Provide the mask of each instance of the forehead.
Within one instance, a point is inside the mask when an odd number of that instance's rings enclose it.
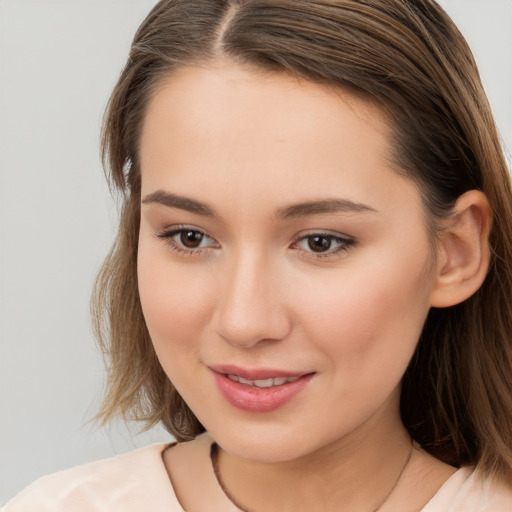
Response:
[[[201,129],[208,130],[208,127],[219,129],[229,127],[228,123],[236,123],[238,136],[249,135],[256,140],[267,135],[281,142],[298,137],[314,138],[314,131],[333,121],[338,125],[349,123],[352,131],[363,128],[372,130],[387,138],[389,130],[388,122],[383,112],[375,103],[333,85],[324,85],[307,81],[283,72],[266,72],[257,68],[235,64],[228,61],[221,61],[210,66],[183,66],[161,81],[150,99],[143,125],[143,136],[148,135],[154,122],[168,123],[173,120],[182,124],[179,128]],[[266,126],[266,130],[258,132],[252,129],[255,124]],[[205,133],[209,138],[216,133]]]
[[[383,112],[375,105],[343,90],[313,83],[282,73],[266,73],[224,62],[207,67],[182,67],[162,82],[149,102],[143,126],[140,148],[143,194],[164,188],[189,196],[192,183],[198,194],[207,196],[220,189],[224,198],[230,193],[244,204],[252,197],[278,198],[282,202],[298,200],[303,196],[330,196],[335,191],[348,195],[384,193],[400,177],[391,169],[390,126]]]

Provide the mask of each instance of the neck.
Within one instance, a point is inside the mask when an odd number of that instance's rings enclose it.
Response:
[[[217,467],[225,489],[238,506],[250,512],[259,512],[317,510],[341,512],[345,510],[377,511],[391,495],[411,454],[411,441],[397,414],[392,421],[381,418],[375,418],[356,432],[307,455],[288,461],[269,463],[250,461],[236,457],[220,449],[217,458]]]

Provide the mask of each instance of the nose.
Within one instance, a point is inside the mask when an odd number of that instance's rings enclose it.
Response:
[[[292,325],[291,319],[286,302],[284,298],[283,281],[279,276],[279,270],[269,262],[254,255],[247,255],[240,257],[224,271],[221,286],[215,320],[217,333],[228,343],[238,348],[250,348],[264,341],[277,341],[285,338],[290,332]]]

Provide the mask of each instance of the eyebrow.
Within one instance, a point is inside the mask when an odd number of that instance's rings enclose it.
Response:
[[[282,218],[290,218],[321,214],[335,213],[340,212],[344,213],[357,212],[355,213],[366,212],[378,212],[375,209],[362,203],[359,203],[346,199],[331,198],[329,199],[299,203],[282,208],[278,212],[278,216]]]
[[[142,199],[142,204],[150,204],[155,203],[174,208],[185,210],[203,216],[216,216],[214,210],[206,204],[193,199],[177,195],[160,190],[149,194]]]
[[[283,219],[314,215],[343,212],[354,212],[358,213],[363,212],[374,212],[378,211],[369,206],[362,203],[358,203],[347,199],[330,198],[325,200],[310,201],[293,204],[278,210],[277,216]],[[142,204],[160,204],[168,207],[181,209],[193,213],[204,216],[218,216],[213,208],[207,204],[187,197],[181,196],[168,192],[162,190],[158,190],[145,196],[142,200]]]

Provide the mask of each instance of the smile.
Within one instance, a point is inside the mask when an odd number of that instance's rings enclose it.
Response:
[[[221,395],[231,406],[247,412],[258,413],[270,412],[280,408],[304,392],[317,372],[298,373],[274,369],[246,369],[229,365],[209,367],[215,384]]]
[[[300,377],[299,376],[289,377],[279,377],[263,379],[255,380],[246,379],[234,374],[227,374],[226,376],[231,380],[249,386],[253,386],[259,388],[269,388],[283,385],[289,383],[297,381]]]

